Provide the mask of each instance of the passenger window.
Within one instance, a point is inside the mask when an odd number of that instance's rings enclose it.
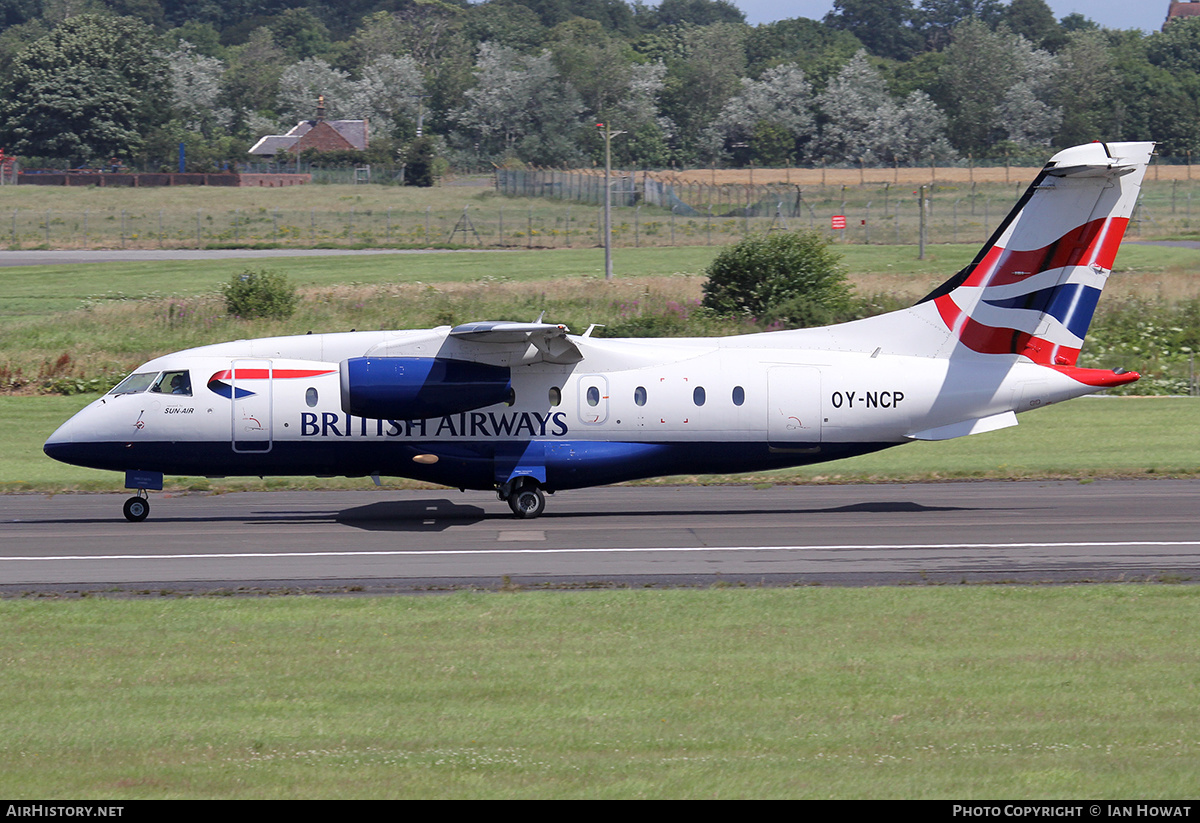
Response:
[[[318,390],[314,387],[310,387],[306,390],[305,399],[306,405],[311,408],[316,406],[318,402]]]
[[[600,398],[599,389],[594,386],[587,388],[586,397],[587,405],[594,407],[599,404]]]
[[[558,407],[561,403],[561,389],[558,387],[551,387],[549,390],[549,402],[552,407]]]
[[[693,400],[696,406],[703,406],[706,399],[706,394],[703,387],[698,386],[694,389],[693,396]]]
[[[732,399],[735,406],[740,406],[744,404],[745,400],[745,393],[743,387],[739,386],[735,386],[732,393]]]
[[[635,404],[640,407],[645,405],[647,401],[647,390],[643,387],[640,386],[635,389],[634,396]]]

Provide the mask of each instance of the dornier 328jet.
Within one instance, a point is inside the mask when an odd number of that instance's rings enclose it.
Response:
[[[126,486],[138,492],[124,504],[127,519],[141,521],[149,512],[147,490],[162,488],[164,475],[238,475],[399,476],[465,489],[494,489],[519,518],[541,515],[547,493],[662,475],[761,471],[834,460],[918,440],[945,440],[1016,425],[1015,414],[1138,379],[1137,373],[1078,368],[1079,350],[1135,205],[1153,143],[1094,143],[1064,150],[1054,155],[972,263],[911,308],[829,327],[699,339],[600,339],[542,322],[482,322],[425,330],[337,333],[244,340],[200,347],[154,359],[63,424],[45,443],[45,454],[70,464],[126,472]]]

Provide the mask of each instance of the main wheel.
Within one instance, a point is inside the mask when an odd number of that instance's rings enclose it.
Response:
[[[123,508],[123,513],[126,519],[132,522],[140,522],[146,519],[150,510],[150,505],[148,499],[141,497],[131,497],[125,501]]]
[[[509,495],[508,500],[510,508],[518,518],[527,519],[535,518],[543,513],[545,506],[545,496],[541,489],[532,485],[526,485],[519,488]]]

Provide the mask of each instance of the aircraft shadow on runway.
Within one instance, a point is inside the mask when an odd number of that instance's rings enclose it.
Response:
[[[443,530],[453,525],[468,525],[488,519],[511,519],[511,515],[489,514],[480,506],[457,504],[445,499],[435,500],[383,501],[343,510],[333,518],[340,524],[370,531],[434,532]]]
[[[546,524],[556,521],[615,518],[646,520],[672,516],[690,518],[699,525],[714,524],[717,519],[733,516],[808,516],[854,514],[935,514],[953,512],[999,512],[1016,510],[1008,507],[982,506],[931,506],[909,501],[869,501],[833,507],[689,508],[633,510],[598,510],[587,508],[574,511],[554,510],[533,521],[517,521],[505,508],[489,511],[478,505],[465,505],[445,499],[381,501],[336,511],[325,510],[261,509],[248,514],[189,516],[154,515],[149,522],[159,524],[218,523],[222,522],[261,525],[279,525],[303,523],[333,523],[369,531],[438,532],[452,526],[471,525],[485,521],[507,521]],[[23,523],[117,524],[138,528],[137,524],[127,524],[120,518],[64,518],[22,518]]]
[[[479,506],[457,504],[447,500],[381,502],[342,511],[335,519],[341,524],[372,531],[440,531],[451,525],[468,525],[486,520],[515,521],[507,512],[487,512]],[[573,511],[554,510],[529,523],[545,525],[557,521],[613,517],[625,519],[649,519],[671,516],[689,517],[703,523],[730,516],[762,515],[766,516],[862,513],[867,514],[1002,511],[994,507],[930,506],[912,502],[887,501],[883,502],[867,502],[829,508],[695,509],[631,511],[627,510],[597,511],[593,510]]]

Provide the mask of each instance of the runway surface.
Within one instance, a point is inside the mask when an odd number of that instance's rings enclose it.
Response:
[[[0,497],[0,591],[7,595],[45,591],[203,592],[208,591],[422,592],[459,587],[743,584],[750,585],[958,583],[996,581],[1061,582],[1132,580],[1200,581],[1200,481],[992,482],[838,486],[612,487],[566,492],[550,497],[545,516],[531,521],[514,519],[505,504],[486,492],[382,491],[153,495],[149,520],[128,524],[119,511],[126,495],[11,495]]]

